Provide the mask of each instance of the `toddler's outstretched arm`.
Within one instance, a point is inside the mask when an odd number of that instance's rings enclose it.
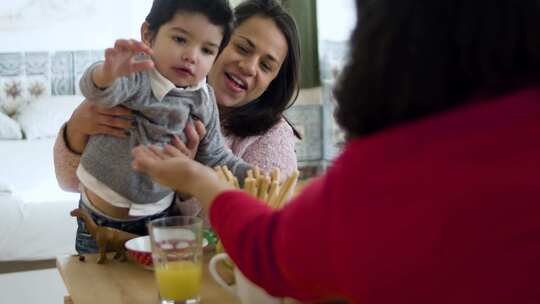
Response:
[[[152,68],[154,66],[153,61],[149,59],[145,60],[137,60],[135,57],[142,52],[148,55],[152,55],[152,49],[144,43],[139,41],[134,40],[118,39],[115,43],[114,47],[106,49],[105,54],[105,59],[104,63],[99,65],[93,70],[92,79],[95,85],[99,88],[103,89],[109,87],[116,79],[144,70]]]

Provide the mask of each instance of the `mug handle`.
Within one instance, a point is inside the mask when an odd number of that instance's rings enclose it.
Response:
[[[218,285],[219,285],[227,291],[233,295],[236,296],[236,292],[234,288],[228,285],[219,274],[216,269],[217,263],[220,261],[227,259],[228,257],[227,253],[220,253],[212,257],[209,263],[209,270],[211,275]]]

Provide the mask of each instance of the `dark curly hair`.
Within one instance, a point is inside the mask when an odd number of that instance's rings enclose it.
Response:
[[[540,1],[534,0],[357,0],[357,23],[350,43],[351,57],[334,91],[338,104],[335,115],[338,122],[345,130],[348,138],[374,133],[383,129],[453,108],[468,102],[472,94],[498,95],[539,80],[540,66]]]
[[[145,20],[149,25],[149,30],[154,33],[157,33],[160,27],[172,19],[178,13],[186,12],[199,13],[207,17],[210,23],[223,28],[223,38],[220,45],[220,50],[224,48],[227,45],[231,35],[234,18],[233,13],[228,0],[154,0],[150,11]]]
[[[275,0],[246,0],[237,6],[234,11],[237,27],[255,15],[272,19],[287,40],[288,50],[286,57],[277,75],[260,97],[249,103],[236,108],[220,109],[222,124],[226,134],[230,134],[243,137],[263,134],[276,124],[283,116],[284,111],[292,106],[298,95],[299,87],[300,44],[297,26],[293,17]],[[300,136],[295,129],[295,136]]]

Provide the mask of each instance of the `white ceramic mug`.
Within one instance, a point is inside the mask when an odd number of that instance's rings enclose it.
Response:
[[[212,257],[209,264],[209,270],[214,280],[222,287],[238,298],[239,298],[242,304],[278,304],[282,303],[281,299],[270,296],[266,291],[250,281],[235,267],[234,271],[235,281],[235,285],[229,286],[219,274],[216,269],[217,264],[221,261],[229,258],[226,253],[221,253]]]

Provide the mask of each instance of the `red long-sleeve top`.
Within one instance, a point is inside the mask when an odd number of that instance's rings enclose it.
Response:
[[[210,210],[211,221],[230,256],[245,275],[273,295],[294,297],[303,300],[342,298],[354,303],[540,303],[540,88],[530,88],[491,100],[482,100],[461,108],[350,142],[325,175],[315,181],[281,211],[274,212],[244,193],[233,191],[223,193],[217,197]]]

